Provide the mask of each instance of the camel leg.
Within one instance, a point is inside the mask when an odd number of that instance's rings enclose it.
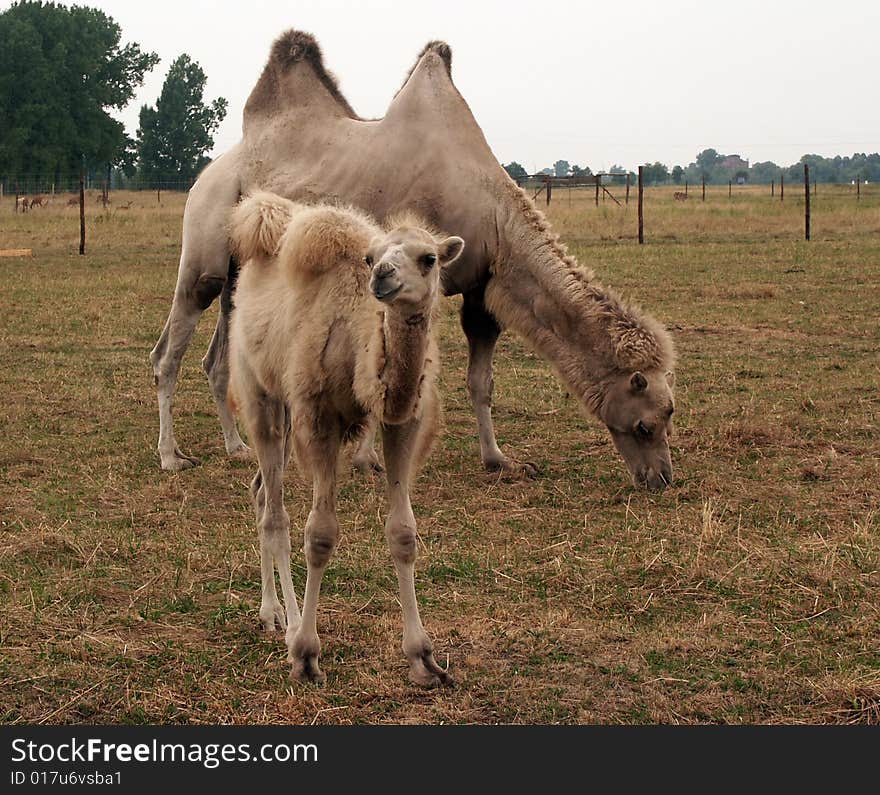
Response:
[[[453,683],[452,677],[436,663],[433,653],[433,645],[422,624],[415,592],[414,571],[417,547],[416,536],[416,524],[409,497],[409,482],[414,457],[420,446],[420,420],[413,420],[403,425],[384,426],[383,439],[387,473],[389,512],[385,526],[386,539],[394,562],[398,581],[403,620],[403,649],[410,666],[409,677],[414,683],[424,686]]]
[[[377,423],[371,418],[370,422],[358,443],[352,458],[352,467],[362,474],[379,473],[384,472],[384,468],[380,462],[375,449],[375,441],[377,429]]]
[[[338,541],[339,526],[336,514],[336,467],[342,436],[339,428],[326,418],[316,418],[317,421],[304,422],[301,427],[310,429],[308,439],[302,437],[297,441],[300,451],[305,453],[313,478],[313,503],[304,530],[304,546],[307,565],[307,575],[303,605],[302,621],[299,628],[288,626],[287,641],[293,679],[322,685],[326,678],[319,668],[320,643],[317,632],[317,607],[322,577]]]
[[[484,307],[482,290],[465,294],[461,310],[461,324],[468,341],[469,353],[467,383],[477,422],[482,462],[486,470],[494,472],[500,471],[517,473],[532,477],[538,474],[538,468],[529,463],[519,464],[512,461],[502,453],[497,443],[492,418],[491,404],[494,385],[493,376],[493,355],[501,329],[493,317]]]
[[[260,613],[261,624],[265,631],[297,627],[300,620],[300,614],[293,586],[290,568],[290,552],[289,517],[283,505],[283,474],[288,453],[290,429],[290,413],[283,401],[264,394],[247,397],[252,438],[259,462],[259,468],[251,484],[260,543],[262,591]],[[279,602],[275,585],[275,569],[277,569],[285,607]]]
[[[153,368],[159,408],[159,438],[157,447],[162,469],[174,471],[182,470],[198,465],[198,459],[182,453],[177,445],[173,428],[172,405],[181,363],[195,329],[204,310],[210,303],[199,302],[193,292],[188,290],[178,290],[175,295],[170,313],[160,337],[150,355]],[[222,282],[215,285],[207,284],[218,293],[222,286]]]
[[[230,259],[228,275],[220,296],[220,309],[217,324],[207,352],[201,363],[207,375],[217,408],[225,443],[227,454],[237,458],[250,458],[251,450],[241,439],[228,398],[229,368],[229,350],[228,346],[229,332],[229,321],[232,308],[232,297],[237,279],[238,267],[234,259]]]

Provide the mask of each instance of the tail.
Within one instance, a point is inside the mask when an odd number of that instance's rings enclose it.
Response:
[[[242,263],[254,259],[263,259],[277,254],[281,238],[294,214],[296,206],[293,202],[275,194],[267,192],[256,192],[241,200],[231,213],[229,225],[230,240],[234,251]]]

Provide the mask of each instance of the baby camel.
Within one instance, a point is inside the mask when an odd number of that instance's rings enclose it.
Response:
[[[425,457],[437,432],[440,408],[435,384],[439,353],[431,330],[432,312],[439,294],[440,270],[459,256],[464,244],[460,237],[439,238],[411,217],[392,222],[387,233],[361,212],[326,205],[304,206],[270,193],[257,193],[241,202],[232,213],[231,241],[244,263],[237,289],[230,336],[231,389],[257,453],[259,467],[251,485],[260,537],[262,592],[260,617],[264,630],[285,629],[293,676],[303,681],[321,682],[316,614],[321,579],[340,535],[336,512],[336,467],[341,444],[373,422],[383,428],[389,503],[385,532],[397,572],[403,616],[403,650],[410,664],[410,678],[421,686],[452,682],[435,661],[430,640],[421,623],[415,592],[416,526],[409,495],[409,480]],[[313,478],[313,504],[304,529],[307,573],[302,615],[296,601],[290,571],[289,518],[282,501],[282,473],[292,452],[301,470]],[[285,607],[278,601],[273,570],[278,571]]]

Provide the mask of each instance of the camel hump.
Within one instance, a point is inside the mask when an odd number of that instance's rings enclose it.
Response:
[[[290,200],[268,192],[255,192],[238,203],[232,212],[229,225],[230,240],[234,250],[241,262],[256,259],[263,259],[274,256],[277,252],[282,237],[296,209],[296,205]]]
[[[372,239],[382,232],[365,214],[353,209],[328,205],[298,206],[290,222],[279,249],[279,259],[293,283],[299,283],[333,271],[340,267],[349,268],[354,264],[366,268],[361,262]]]
[[[278,114],[291,107],[308,105],[312,113],[320,103],[320,98],[324,98],[328,109],[353,118],[359,118],[340,91],[336,77],[324,65],[321,49],[314,36],[305,32],[291,29],[280,35],[272,45],[268,61],[246,103],[244,111],[244,125],[245,129],[258,118]]]
[[[441,40],[432,40],[427,43],[416,58],[412,66],[408,72],[400,88],[396,93],[395,98],[406,87],[413,75],[423,62],[433,60],[434,57],[438,58],[442,63],[445,69],[447,77],[452,80],[452,50],[448,43]]]

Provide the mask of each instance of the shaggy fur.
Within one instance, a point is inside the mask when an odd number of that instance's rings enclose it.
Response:
[[[360,211],[328,205],[307,206],[261,191],[242,201],[231,214],[229,237],[242,263],[230,335],[231,387],[260,462],[252,487],[260,537],[263,595],[260,614],[265,629],[287,626],[287,643],[295,677],[321,682],[315,612],[321,578],[340,533],[335,511],[337,460],[341,443],[368,425],[384,427],[390,506],[386,534],[398,572],[404,616],[404,647],[413,681],[426,685],[451,681],[434,661],[431,644],[421,625],[414,592],[415,522],[409,502],[408,483],[436,437],[440,408],[436,387],[438,356],[430,321],[439,293],[439,267],[456,258],[463,244],[460,238],[439,239],[408,215],[387,232]],[[313,506],[304,532],[308,572],[302,617],[299,613],[290,574],[289,521],[281,497],[281,475],[291,452],[302,471],[313,479]],[[285,601],[283,609],[275,591],[274,572],[277,568]]]

